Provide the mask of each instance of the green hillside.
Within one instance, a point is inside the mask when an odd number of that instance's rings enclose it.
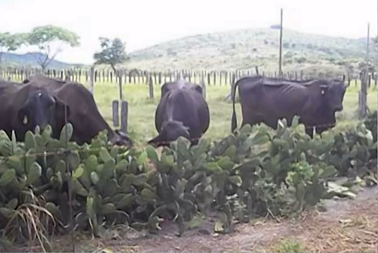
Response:
[[[222,69],[227,70],[252,68],[257,65],[265,71],[277,71],[279,44],[279,29],[261,29],[236,30],[225,32],[197,35],[174,40],[130,53],[130,62],[125,65],[129,68],[138,68],[158,71],[172,69]],[[283,36],[283,71],[290,71],[298,70],[327,72],[342,71],[347,70],[356,73],[361,66],[366,53],[366,39],[357,39],[341,38],[310,34],[285,29]],[[372,62],[376,63],[376,47],[372,47],[371,54]]]

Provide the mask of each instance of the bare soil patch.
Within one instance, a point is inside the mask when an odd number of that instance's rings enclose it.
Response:
[[[156,234],[151,234],[144,232],[138,232],[128,229],[121,228],[113,231],[108,231],[108,235],[101,239],[95,239],[83,234],[75,235],[75,252],[89,252],[107,250],[115,252],[252,252],[338,252],[377,252],[377,187],[366,188],[358,194],[356,198],[352,200],[348,199],[328,200],[325,205],[327,210],[323,212],[316,211],[306,212],[299,219],[284,220],[266,219],[254,220],[247,224],[236,224],[235,233],[223,235],[213,233],[215,217],[211,217],[201,222],[200,226],[185,232],[180,238],[176,234],[177,228],[173,223],[165,222],[162,226],[162,230]],[[53,246],[55,251],[72,251],[72,241],[70,235],[54,240]],[[38,249],[25,249],[21,251],[38,251]]]

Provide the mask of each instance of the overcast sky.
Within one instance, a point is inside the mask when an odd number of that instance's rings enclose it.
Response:
[[[0,32],[26,32],[37,26],[51,24],[64,27],[77,33],[81,38],[81,47],[74,49],[68,49],[56,57],[60,60],[77,63],[93,63],[92,55],[99,48],[98,36],[119,37],[127,42],[126,47],[128,52],[150,46],[165,41],[190,35],[236,29],[267,27],[275,23],[279,23],[279,9],[284,7],[284,27],[310,33],[357,38],[366,36],[368,21],[371,25],[371,35],[375,36],[377,32],[377,0],[266,0],[262,1],[250,0],[107,0],[0,0]],[[17,52],[26,52],[23,50]]]

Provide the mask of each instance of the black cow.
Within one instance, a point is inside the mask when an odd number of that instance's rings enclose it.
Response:
[[[0,81],[0,129],[4,130],[11,138],[12,129],[13,131],[14,129],[17,141],[23,141],[26,131],[34,131],[37,124],[42,131],[47,125],[51,125],[53,128],[62,127],[63,122],[59,120],[64,114],[65,103],[55,96],[48,92],[48,90],[43,87],[38,87],[31,84],[26,84],[4,81]]]
[[[318,134],[334,126],[336,122],[335,112],[343,109],[342,103],[346,89],[349,85],[345,86],[344,83],[345,75],[343,80],[313,80],[301,82],[299,81],[291,81],[261,76],[240,78],[233,86],[233,112],[232,117],[231,130],[234,131],[237,125],[235,109],[235,97],[236,89],[238,86],[243,119],[242,126],[246,124],[254,125],[255,124],[263,123],[276,130],[278,119],[286,118],[289,126],[291,126],[292,120],[295,115],[299,116],[299,122],[304,124],[306,133],[313,138],[313,126]]]
[[[158,147],[168,145],[168,143],[175,140],[181,136],[191,140],[192,145],[196,145],[199,139],[208,129],[210,122],[210,115],[208,105],[203,96],[203,92],[201,86],[181,80],[180,81],[165,83],[161,88],[161,97],[155,113],[155,127],[159,134],[159,135],[148,142],[148,143]]]
[[[91,141],[100,131],[107,130],[107,135],[109,140],[112,145],[133,145],[132,140],[124,133],[119,130],[113,131],[101,115],[98,109],[93,96],[84,85],[74,82],[68,82],[53,78],[48,77],[42,74],[37,74],[25,80],[22,83],[32,84],[36,86],[45,88],[46,90],[66,103],[68,115],[67,119],[73,126],[73,135],[71,140],[81,145],[84,143],[90,143]],[[54,132],[54,137],[59,136],[61,128]],[[60,119],[64,122],[66,119],[64,114]]]

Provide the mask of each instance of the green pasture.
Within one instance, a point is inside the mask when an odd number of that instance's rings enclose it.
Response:
[[[160,85],[154,85],[154,100],[149,99],[148,85],[142,84],[141,85],[129,84],[123,85],[124,99],[128,101],[129,105],[128,129],[132,136],[139,142],[144,142],[153,137],[157,134],[154,123],[154,116],[156,107],[160,98]],[[210,127],[205,136],[215,140],[223,137],[230,133],[231,123],[232,104],[225,101],[225,99],[230,90],[229,86],[208,86],[206,90],[206,99],[209,105],[211,121]],[[101,113],[110,125],[112,125],[112,111],[111,106],[112,100],[119,98],[118,89],[118,84],[100,83],[96,83],[94,89],[94,97]],[[337,115],[338,121],[338,128],[357,121],[358,97],[358,87],[351,86],[345,95],[344,100],[344,110]],[[377,88],[370,88],[368,92],[368,107],[373,110],[377,108]],[[241,120],[241,110],[238,103],[236,107],[238,119],[238,126],[240,126]]]

